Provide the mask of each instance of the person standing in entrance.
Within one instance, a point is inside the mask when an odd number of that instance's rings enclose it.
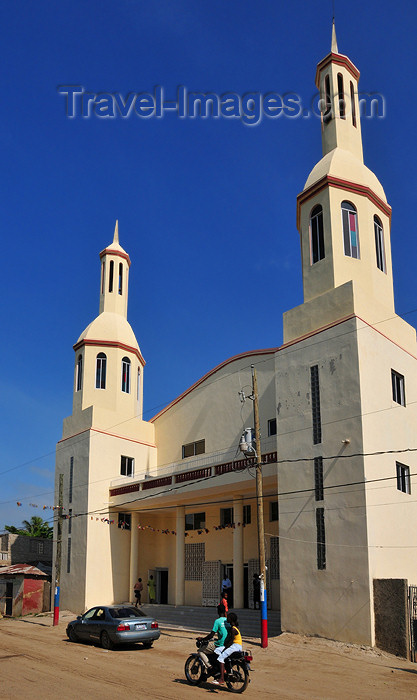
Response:
[[[222,581],[222,596],[225,593],[229,594],[231,592],[232,584],[230,580],[226,574]]]
[[[155,596],[156,598],[155,589],[155,582],[153,578],[153,575],[150,575],[147,585],[148,587],[148,593],[149,603],[155,603]]]
[[[141,605],[141,596],[143,589],[143,585],[141,577],[140,579],[139,577],[138,582],[135,583],[134,588],[134,594],[136,599],[135,606],[136,608]]]

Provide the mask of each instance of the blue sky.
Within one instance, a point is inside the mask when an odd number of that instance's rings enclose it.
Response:
[[[2,233],[0,403],[0,528],[34,515],[52,516],[27,504],[53,505],[54,446],[61,436],[62,419],[71,413],[74,355],[72,347],[82,330],[99,313],[99,252],[112,241],[115,218],[119,219],[120,242],[132,258],[128,315],[145,358],[145,419],[152,415],[221,361],[244,350],[276,346],[282,342],[282,312],[303,302],[299,241],[295,218],[296,197],[321,153],[320,123],[315,117],[266,119],[250,127],[237,118],[181,119],[172,111],[161,118],[67,118],[59,85],[80,85],[93,93],[152,93],[156,84],[164,87],[167,99],[174,99],[179,84],[194,92],[297,93],[308,106],[315,93],[315,65],[330,51],[332,0],[279,3],[274,0],[117,0],[62,0],[58,2],[15,0],[0,7],[2,68],[1,83],[1,223]],[[417,196],[415,121],[417,98],[412,76],[416,63],[415,33],[417,6],[412,2],[336,2],[336,23],[339,51],[348,55],[361,71],[360,90],[384,95],[386,118],[362,121],[365,163],[378,175],[393,209],[392,240],[396,309],[411,325],[417,322],[415,275],[417,236],[409,223]]]

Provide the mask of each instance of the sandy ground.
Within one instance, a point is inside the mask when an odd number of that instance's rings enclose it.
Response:
[[[87,698],[91,700],[109,700],[122,695],[140,699],[197,699],[215,695],[224,697],[230,692],[207,683],[198,688],[187,685],[184,675],[184,663],[187,656],[195,649],[194,640],[196,633],[163,628],[161,636],[152,649],[146,650],[139,645],[112,651],[106,651],[97,646],[70,643],[65,635],[66,623],[73,618],[72,613],[62,613],[59,626],[53,627],[50,615],[0,620],[0,697],[9,700],[22,698],[36,700]],[[246,700],[262,695],[266,698],[304,698],[319,700],[349,698],[396,699],[417,698],[417,665],[371,649],[284,633],[279,637],[270,640],[267,650],[262,650],[257,642],[247,642],[244,646],[253,650],[251,682],[244,694]]]

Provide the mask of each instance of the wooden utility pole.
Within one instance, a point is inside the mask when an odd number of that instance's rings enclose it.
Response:
[[[58,509],[57,532],[56,553],[55,570],[55,583],[54,606],[53,626],[58,625],[59,619],[59,609],[60,587],[61,566],[62,552],[62,532],[63,510],[63,474],[59,474],[59,479]]]
[[[263,500],[262,461],[260,435],[259,410],[259,405],[257,381],[256,371],[255,367],[251,364],[252,376],[252,386],[254,406],[255,439],[256,459],[256,481],[257,515],[258,546],[260,570],[261,614],[261,647],[265,649],[268,645],[267,618],[267,603],[266,580],[265,546]]]

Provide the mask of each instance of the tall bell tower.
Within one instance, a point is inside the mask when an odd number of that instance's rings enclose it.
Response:
[[[303,190],[297,197],[297,225],[300,236],[304,298],[304,304],[284,314],[284,342],[288,342],[354,314],[371,324],[377,324],[382,332],[403,336],[403,322],[395,315],[390,235],[391,211],[382,186],[375,175],[363,162],[361,127],[361,104],[358,87],[360,73],[350,59],[339,51],[333,22],[331,51],[317,66],[315,83],[319,91],[321,112],[322,157],[309,174]]]

